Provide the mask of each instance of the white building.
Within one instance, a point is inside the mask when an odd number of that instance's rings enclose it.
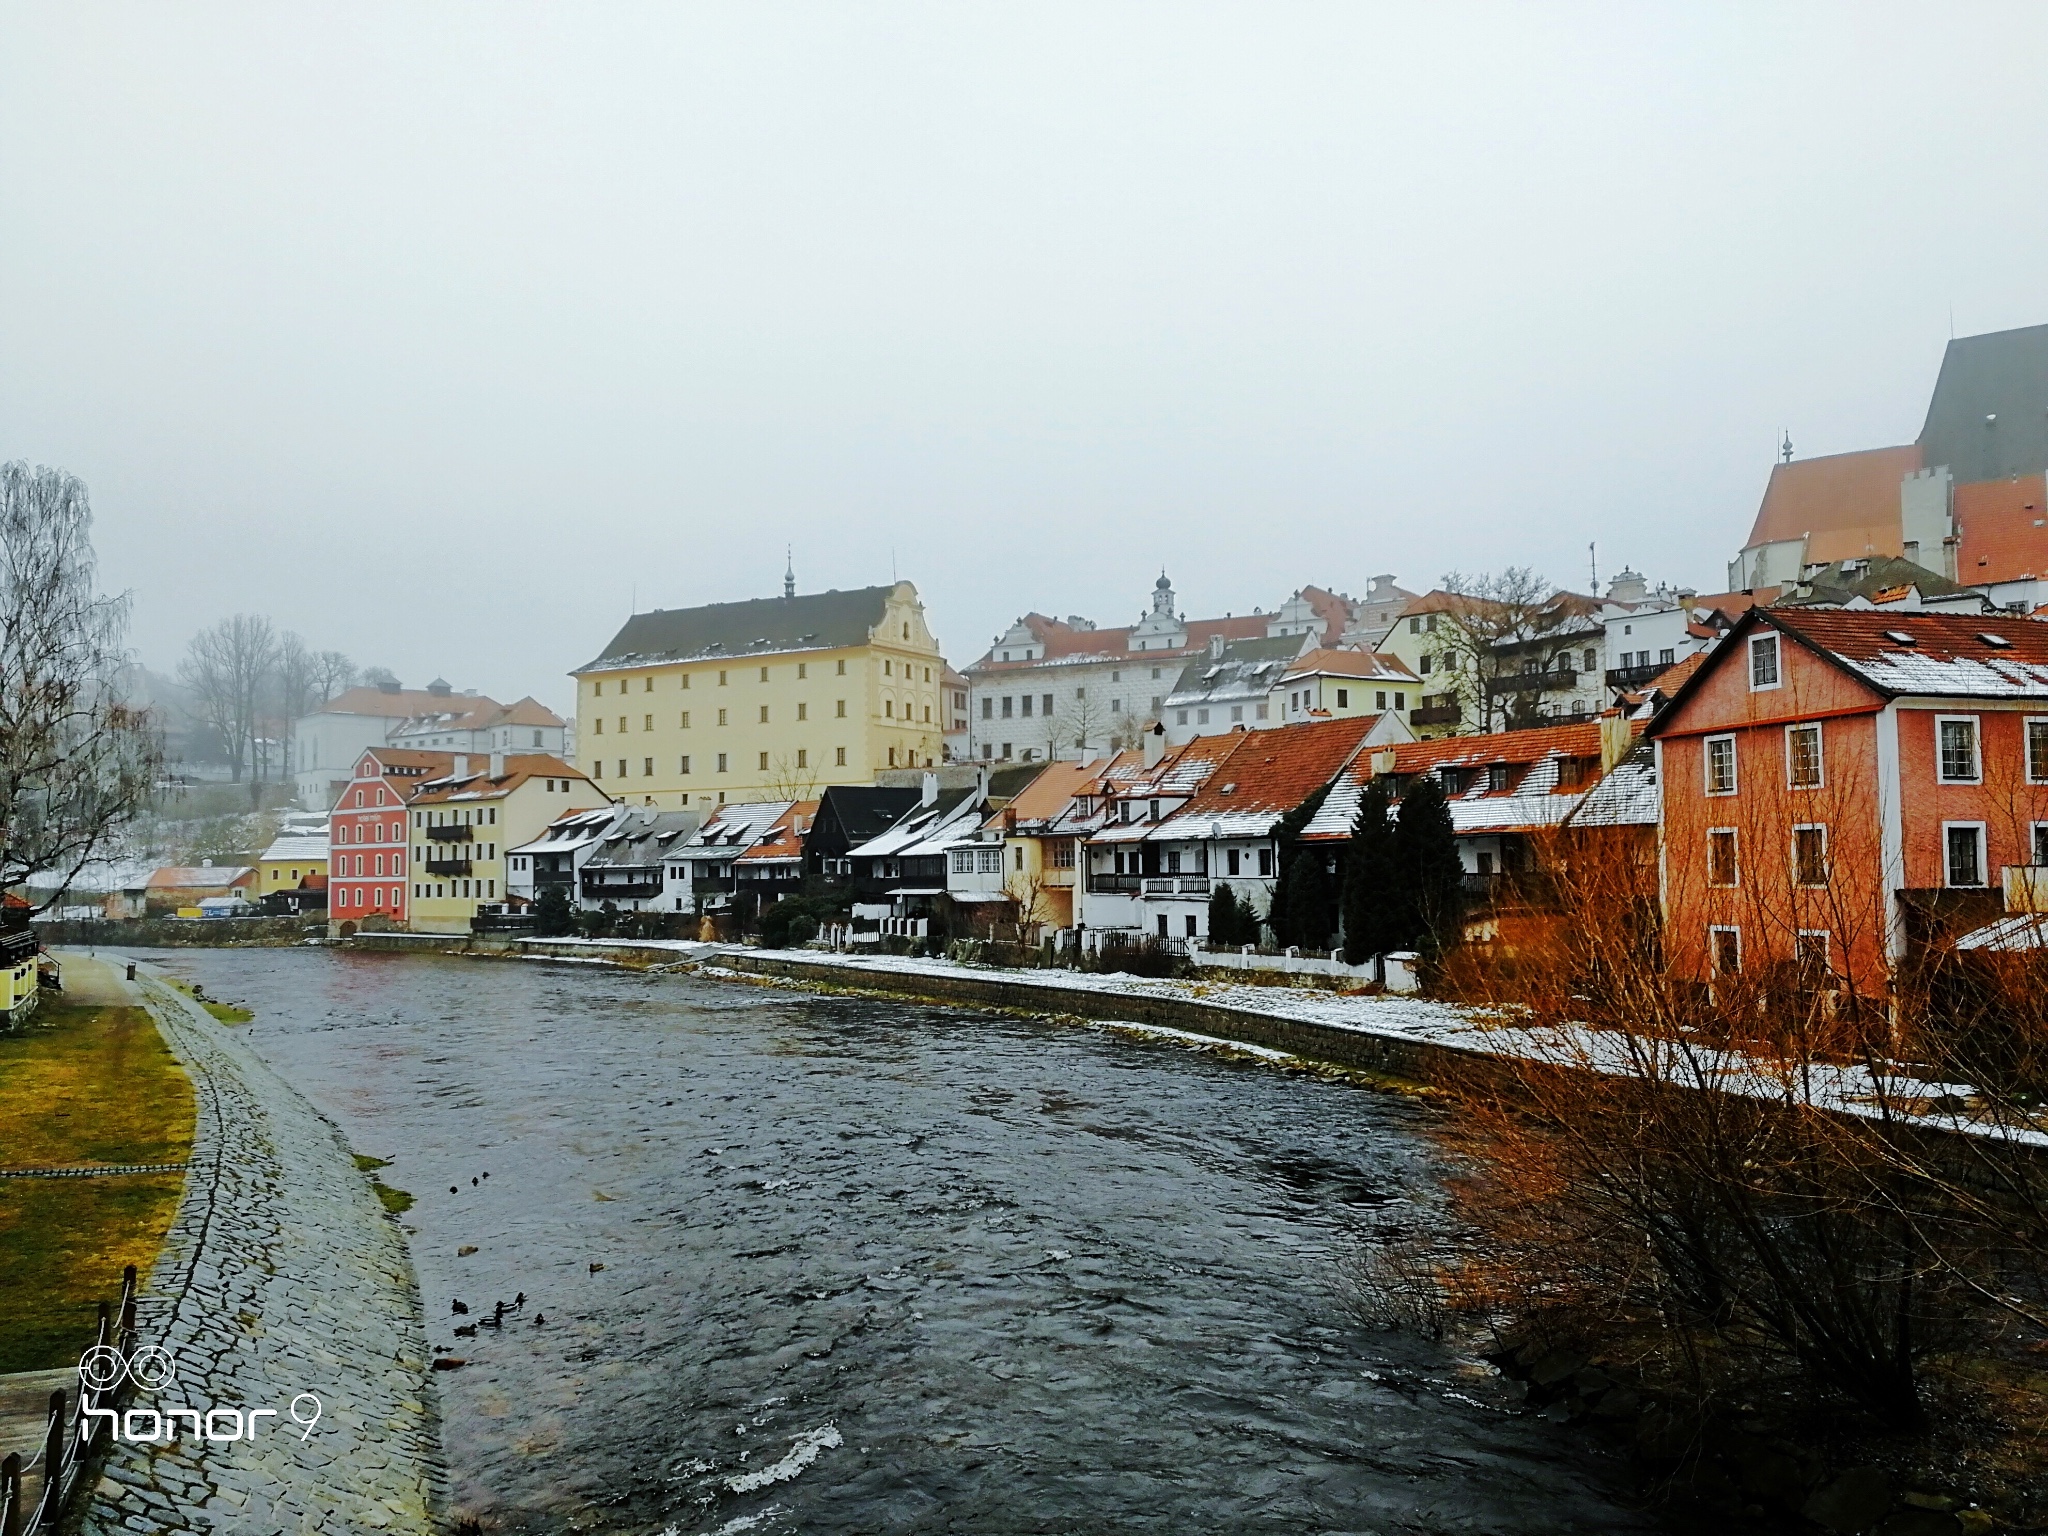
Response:
[[[572,906],[576,904],[582,866],[601,845],[605,836],[627,815],[636,813],[620,802],[592,809],[575,811],[557,818],[537,838],[508,850],[506,876],[507,895],[515,904],[534,901],[550,886],[564,890]]]

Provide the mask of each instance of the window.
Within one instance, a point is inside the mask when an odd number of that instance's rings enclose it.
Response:
[[[1977,783],[1980,777],[1977,718],[1973,716],[1937,717],[1938,751],[1938,779],[1944,783]]]
[[[759,681],[765,683],[769,681],[769,668],[765,666],[759,667]]]
[[[2024,722],[2026,750],[2026,774],[2030,783],[2048,783],[2048,717],[2029,717]]]
[[[1788,783],[1791,788],[1800,789],[1820,787],[1823,781],[1822,725],[1817,724],[1788,726],[1786,733]]]
[[[1048,693],[1042,696],[1042,714],[1049,717],[1054,713],[1054,700],[1052,694]]]
[[[1073,869],[1076,863],[1076,845],[1073,839],[1059,839],[1051,841],[1050,847],[1051,867],[1063,869]]]
[[[1421,634],[1421,625],[1419,617],[1410,617],[1409,622],[1409,632],[1412,634]]]
[[[1800,930],[1795,934],[1794,961],[1799,970],[1809,975],[1825,974],[1829,971],[1830,937],[1825,930]]]
[[[1421,675],[1430,675],[1433,669],[1433,659],[1431,655],[1425,654],[1420,657],[1418,670]]]
[[[720,708],[717,713],[717,724],[722,727],[728,725],[728,711],[724,708]]]
[[[835,749],[836,757],[835,762],[835,766],[844,767],[847,761],[846,754],[847,750],[843,745]]]
[[[728,755],[724,753],[718,753],[716,759],[716,771],[721,774],[728,771]]]
[[[1121,708],[1122,700],[1113,697],[1110,701],[1110,712],[1113,714],[1121,713]]]
[[[1159,680],[1162,676],[1162,670],[1158,667],[1152,667],[1150,676],[1154,680]]]
[[[888,765],[892,767],[896,766],[896,748],[892,746],[888,750]],[[1006,747],[1005,756],[1009,755]]]
[[[893,699],[885,699],[885,717],[890,718],[894,718]],[[1030,701],[1027,697],[1026,702],[1028,707]]]
[[[1010,696],[1004,696],[1001,701],[1001,717],[1007,719],[1013,717],[1014,699]]]
[[[1732,829],[1710,829],[1708,833],[1708,884],[1719,887],[1736,887],[1739,883],[1738,844],[1736,831]]]
[[[758,754],[758,771],[763,772],[768,771],[769,763],[769,754],[764,751]]]
[[[1985,883],[1984,828],[1982,823],[1944,823],[1945,883],[1951,887],[1982,887]]]
[[[1707,737],[1705,744],[1705,793],[1711,797],[1737,794],[1737,770],[1734,735]]]
[[[643,759],[643,776],[653,776],[654,772],[654,758],[648,757]]]
[[[1586,648],[1583,653],[1583,670],[1589,672],[1597,670],[1597,654],[1594,648]]]
[[[889,676],[893,675],[893,664],[891,660],[885,658],[884,663],[884,672],[885,676]]]
[[[618,718],[618,731],[622,734],[628,732],[628,717],[622,716]]]
[[[1338,709],[1348,707],[1348,689],[1342,688],[1336,689],[1336,701]]]
[[[683,729],[689,729],[691,724],[691,716],[689,711],[683,711],[680,715],[680,727]]]
[[[2036,822],[2032,826],[2032,863],[2037,866],[2048,865],[2048,823]]]
[[[1397,691],[1394,695],[1394,707],[1397,712],[1406,708],[1405,699],[1405,693]]]
[[[1225,851],[1227,873],[1232,876],[1240,874],[1241,854],[1239,849],[1231,848]]]
[[[1512,774],[1512,766],[1504,763],[1496,763],[1488,766],[1487,773],[1487,787],[1490,792],[1503,792],[1509,788]]]
[[[691,773],[691,757],[688,755],[682,755],[679,761],[679,770],[680,774],[686,776]]]
[[[600,680],[593,684],[593,696],[602,696],[602,681]]]
[[[1713,970],[1716,975],[1735,975],[1741,972],[1741,948],[1739,927],[1716,927],[1709,928],[1710,952]]]
[[[1271,846],[1262,846],[1258,851],[1259,876],[1263,878],[1271,878],[1273,874],[1274,854]]]
[[[977,873],[1001,873],[1001,847],[986,847],[976,850]]]
[[[1388,694],[1384,691],[1375,691],[1375,710],[1384,711],[1388,704]]]
[[[685,673],[680,675],[680,684],[683,690],[688,690],[691,685],[691,677],[689,673]]]
[[[1750,689],[1755,691],[1777,688],[1780,682],[1779,638],[1774,634],[1753,637],[1750,642]]]
[[[1659,665],[1667,667],[1675,664],[1675,648],[1662,648],[1659,653]]]
[[[1034,698],[1029,695],[1024,695],[1021,701],[1021,716],[1029,719],[1033,714]]]
[[[1180,725],[1185,725],[1189,723],[1189,711],[1184,709],[1177,711],[1176,723]]]
[[[1795,884],[1806,887],[1819,887],[1827,885],[1828,869],[1825,827],[1816,825],[1794,827],[1793,832],[1793,871]]]
[[[807,720],[807,703],[799,702],[796,707],[796,719],[801,722]]]
[[[950,851],[950,869],[952,873],[965,875],[972,872],[974,851],[969,848],[959,848]]]
[[[728,685],[728,671],[721,669],[718,673],[718,686],[723,687]]]
[[[1255,710],[1255,718],[1262,720],[1269,718],[1268,703],[1261,701],[1254,706]]]
[[[1230,717],[1233,722],[1241,722],[1244,717],[1243,706],[1232,706],[1230,712]]]

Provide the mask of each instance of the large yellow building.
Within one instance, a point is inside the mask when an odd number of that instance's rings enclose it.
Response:
[[[782,597],[635,614],[594,661],[577,670],[577,760],[603,789],[620,800],[676,808],[700,808],[729,802],[815,799],[826,785],[872,784],[877,769],[925,767],[940,762],[948,726],[943,663],[913,583],[797,596],[791,580]]]
[[[409,926],[415,932],[467,933],[479,910],[501,908],[507,900],[506,850],[530,842],[561,814],[603,806],[610,799],[580,771],[553,755],[492,753],[488,757],[457,755],[455,773],[423,784],[407,803],[407,829],[411,848]]]

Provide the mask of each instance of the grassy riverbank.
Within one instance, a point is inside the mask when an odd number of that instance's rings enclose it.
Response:
[[[195,1100],[189,1083],[146,1013],[87,983],[89,961],[66,964],[67,981],[77,980],[63,1001],[46,1004],[23,1031],[0,1039],[0,1169],[82,1168],[183,1162],[191,1152]],[[123,1266],[133,1263],[146,1276],[174,1217],[183,1187],[182,1173],[0,1179],[0,1329],[0,1373],[70,1364],[91,1337],[98,1300],[116,1295]]]

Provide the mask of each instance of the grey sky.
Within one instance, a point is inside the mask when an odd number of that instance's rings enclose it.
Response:
[[[1272,606],[1305,581],[1358,591],[1381,569],[1420,590],[1445,570],[1526,563],[1583,586],[1590,539],[1602,564],[1712,589],[1747,530],[1782,425],[1804,456],[1912,438],[1953,318],[1957,334],[2048,321],[2048,137],[2039,108],[2048,8],[1135,6],[104,6],[0,5],[0,455],[65,465],[91,483],[108,581],[137,590],[136,644],[167,669],[194,628],[238,607],[261,610],[364,663],[567,705],[566,668],[594,654],[628,610],[777,592],[788,542],[805,589],[914,578],[956,662],[1027,607],[1128,623],[1164,562],[1191,615]]]

